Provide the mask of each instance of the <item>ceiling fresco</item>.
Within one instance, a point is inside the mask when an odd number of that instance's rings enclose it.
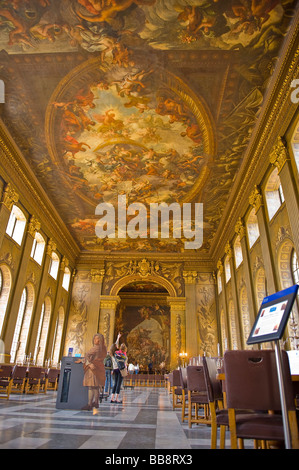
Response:
[[[208,252],[262,104],[264,95],[293,16],[296,2],[288,0],[134,0],[0,0],[0,78],[5,81],[7,98],[3,113],[4,121],[82,251],[183,252],[184,239],[152,239],[145,234],[143,238],[131,239],[98,238],[95,234],[95,207],[105,201],[117,206],[117,195],[126,194],[128,203],[137,202],[144,204],[202,202],[204,215],[202,253]]]

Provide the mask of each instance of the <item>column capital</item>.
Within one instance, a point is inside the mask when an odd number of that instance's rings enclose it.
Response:
[[[186,285],[187,284],[195,284],[197,279],[197,271],[183,271],[183,277]]]
[[[167,302],[170,307],[172,311],[185,311],[186,305],[186,298],[184,297],[167,297]]]
[[[111,309],[115,310],[117,306],[120,301],[121,300],[119,296],[101,296],[100,301],[100,307],[102,308]]]
[[[235,233],[239,234],[240,240],[244,237],[246,232],[245,230],[245,226],[240,216],[235,226]]]
[[[257,213],[263,203],[263,197],[261,192],[257,185],[255,185],[254,188],[249,197],[249,201],[250,205],[254,207],[255,211],[255,213]]]
[[[278,137],[276,143],[273,148],[273,149],[270,154],[270,162],[273,166],[277,167],[279,173],[281,171],[286,161],[290,160],[290,158],[288,150],[284,141],[282,137]]]
[[[69,261],[64,255],[60,264],[60,270],[64,272],[66,267],[70,266],[69,265]]]
[[[105,274],[105,270],[103,269],[91,269],[89,276],[92,282],[102,282]]]
[[[51,256],[53,251],[57,250],[56,249],[56,244],[51,237],[48,241],[46,249],[46,254],[49,256]]]
[[[217,263],[217,269],[220,275],[222,275],[223,271],[223,264],[220,258]]]
[[[8,183],[5,188],[3,193],[2,200],[3,206],[4,204],[7,208],[7,209],[11,210],[13,205],[18,202],[19,198],[19,195],[14,189],[10,183]]]
[[[37,218],[33,215],[32,215],[29,223],[27,232],[34,238],[37,231],[38,232],[40,230],[41,224]]]
[[[225,246],[225,252],[229,260],[232,258],[233,254],[232,247],[229,241],[228,241]]]

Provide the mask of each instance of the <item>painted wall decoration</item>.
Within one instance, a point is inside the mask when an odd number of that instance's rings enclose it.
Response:
[[[133,363],[137,362],[141,368],[147,371],[150,363],[153,365],[153,369],[159,370],[161,364],[165,362],[165,368],[169,367],[170,353],[170,314],[169,307],[153,303],[151,306],[146,305],[132,306],[121,306],[116,315],[116,327],[115,331],[122,331],[121,341],[127,345],[129,362]]]

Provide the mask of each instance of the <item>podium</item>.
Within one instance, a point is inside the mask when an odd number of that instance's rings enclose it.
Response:
[[[83,384],[84,372],[82,363],[76,363],[77,357],[63,357],[61,363],[61,368],[56,401],[56,408],[61,409],[68,409],[79,410],[88,403],[88,387],[84,387]]]

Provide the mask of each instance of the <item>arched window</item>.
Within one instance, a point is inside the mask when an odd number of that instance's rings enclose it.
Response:
[[[49,274],[55,279],[57,279],[59,264],[59,258],[56,252],[52,252],[50,264],[49,269]]]
[[[34,354],[34,359],[37,365],[43,365],[45,357],[46,344],[49,328],[51,313],[51,301],[49,297],[46,297],[45,301],[44,301],[42,306],[39,324]]]
[[[284,197],[277,168],[275,168],[268,179],[267,184],[265,190],[265,196],[267,208],[268,212],[269,220],[271,220],[280,207],[284,201]]]
[[[62,286],[67,292],[69,289],[69,287],[71,275],[70,269],[67,267],[66,266],[64,273],[62,285]]]
[[[217,274],[217,281],[218,293],[219,295],[222,291],[222,285],[221,274],[219,271]]]
[[[299,267],[298,258],[296,253],[294,249],[293,248],[291,255],[291,268],[292,276],[294,284],[299,284]]]
[[[7,234],[20,245],[21,245],[26,224],[26,218],[22,211],[15,205],[13,205],[10,216],[7,226],[6,231]]]
[[[23,290],[20,303],[12,344],[11,351],[11,362],[19,362],[24,360],[27,341],[30,327],[33,308],[34,302],[34,286],[29,282]]]
[[[41,234],[38,232],[36,232],[31,252],[31,257],[40,265],[42,264],[43,256],[45,248],[45,241]]]
[[[226,257],[224,262],[225,274],[226,284],[231,278],[231,274],[230,263],[228,257]]]
[[[240,266],[243,261],[243,256],[242,249],[241,245],[240,236],[238,235],[235,241],[234,246],[235,261],[236,267],[237,268]]]
[[[10,270],[7,266],[3,264],[0,268],[0,337],[1,335],[2,329],[5,317],[6,310],[9,298],[11,286],[11,274]]]
[[[256,241],[260,237],[259,231],[257,217],[255,213],[255,209],[253,208],[248,216],[246,225],[247,229],[249,244],[250,249]]]
[[[27,302],[27,291],[26,286],[23,290],[19,307],[19,309],[16,323],[15,328],[13,339],[10,354],[11,358],[11,362],[14,362],[16,357],[17,352],[19,345],[19,340],[21,328],[25,311]]]

